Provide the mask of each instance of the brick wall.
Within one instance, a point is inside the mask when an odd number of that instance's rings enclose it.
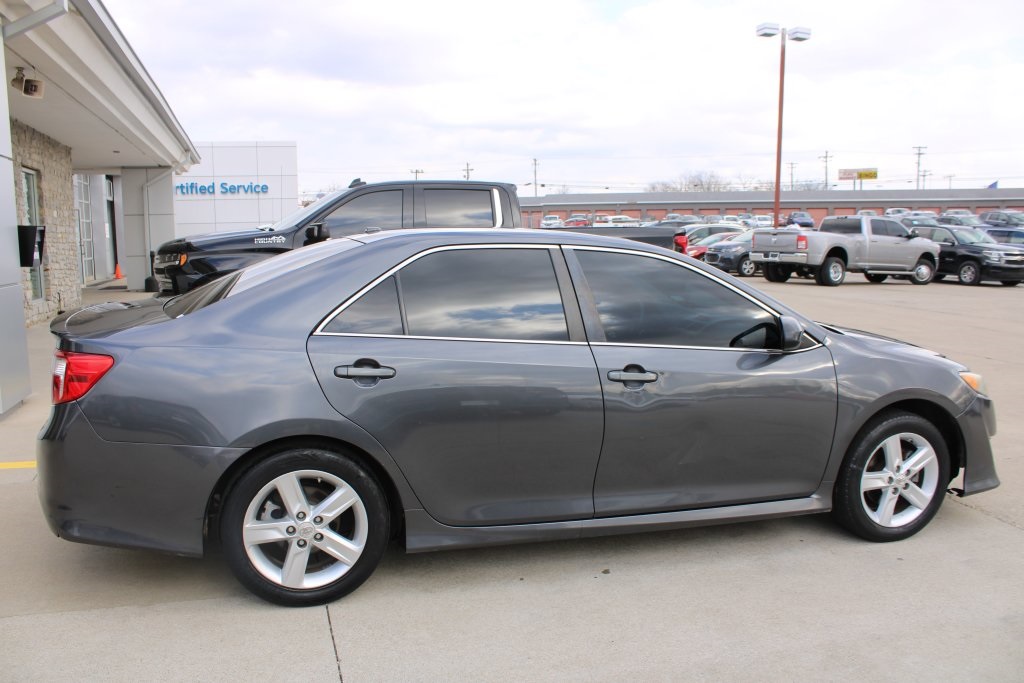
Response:
[[[71,152],[70,148],[18,121],[11,120],[11,130],[15,176],[15,194],[18,205],[18,224],[25,224],[24,190],[21,172],[22,167],[38,171],[40,214],[42,224],[46,226],[43,263],[44,279],[44,297],[33,300],[28,268],[22,268],[22,284],[24,293],[26,325],[48,320],[59,312],[81,305],[81,284],[79,250],[75,227]]]

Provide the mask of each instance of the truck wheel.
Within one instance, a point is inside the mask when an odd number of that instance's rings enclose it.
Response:
[[[757,264],[752,261],[749,257],[743,257],[739,262],[737,266],[737,275],[744,277],[749,277],[755,275],[757,268]]]
[[[980,274],[980,268],[978,263],[974,261],[969,260],[964,262],[959,266],[957,274],[959,283],[963,285],[975,285],[979,284],[981,279]]]
[[[784,282],[789,279],[791,272],[778,264],[765,264],[763,267],[764,278],[770,282]]]
[[[869,282],[878,284],[884,282],[888,277],[888,275],[882,274],[876,274],[864,273],[865,277]]]
[[[846,267],[842,260],[836,257],[827,257],[818,269],[815,279],[818,285],[825,286],[837,286],[841,284],[845,278],[846,272]]]
[[[931,262],[926,259],[922,258],[917,263],[910,277],[911,283],[915,285],[926,285],[930,283],[934,276],[934,267]]]

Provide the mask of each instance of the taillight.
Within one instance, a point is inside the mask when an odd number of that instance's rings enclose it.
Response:
[[[679,234],[674,237],[674,242],[678,251],[685,253],[688,247],[688,237],[684,234]]]
[[[797,235],[796,246],[797,250],[808,250],[808,244],[807,237],[803,235]]]
[[[59,404],[75,400],[85,395],[114,364],[114,360],[111,356],[57,350],[55,354],[52,378],[52,403]]]

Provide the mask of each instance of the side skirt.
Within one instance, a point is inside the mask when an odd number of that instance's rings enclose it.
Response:
[[[690,527],[750,521],[826,512],[831,509],[831,499],[816,494],[808,498],[693,510],[545,523],[516,525],[460,527],[440,524],[421,509],[405,510],[407,552],[412,553],[458,548],[466,548],[532,542],[596,537],[627,533],[669,530]]]

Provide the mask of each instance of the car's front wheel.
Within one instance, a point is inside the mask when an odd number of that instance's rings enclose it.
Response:
[[[934,277],[935,272],[934,267],[929,260],[923,258],[918,260],[910,276],[911,283],[917,285],[926,285],[930,283]]]
[[[744,277],[750,277],[756,274],[757,264],[748,257],[744,256],[740,260],[737,266],[737,274]]]
[[[834,490],[833,513],[839,523],[853,533],[868,540],[881,542],[905,539],[921,530],[937,512],[949,480],[949,458],[947,446],[940,432],[932,423],[917,415],[903,412],[891,412],[878,417],[864,428],[853,443],[840,470]]]
[[[957,272],[959,283],[963,285],[976,285],[980,283],[981,279],[980,267],[978,263],[971,260],[967,260],[960,264]]]
[[[355,589],[371,575],[385,550],[389,536],[389,512],[383,491],[372,475],[351,457],[327,450],[306,448],[284,451],[265,459],[244,473],[226,495],[221,517],[221,538],[227,562],[238,580],[255,594],[271,602],[289,606],[308,606],[334,601]]]

